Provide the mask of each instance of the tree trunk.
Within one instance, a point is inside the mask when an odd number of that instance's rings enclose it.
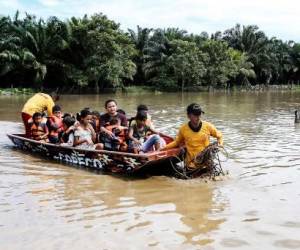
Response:
[[[95,81],[94,89],[95,87],[95,93],[99,94],[99,86],[98,81]]]
[[[182,79],[181,80],[181,91],[184,92],[184,82],[185,84],[183,73],[181,75]]]

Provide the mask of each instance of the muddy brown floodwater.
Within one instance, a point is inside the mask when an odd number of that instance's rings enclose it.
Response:
[[[136,105],[141,103],[148,104],[157,129],[175,136],[178,127],[186,120],[185,111],[186,105],[192,102],[199,102],[205,111],[204,119],[212,122],[223,132],[225,145],[230,157],[222,166],[231,173],[221,181],[207,182],[198,179],[184,180],[161,176],[152,177],[145,179],[127,179],[115,176],[96,174],[85,170],[51,162],[16,150],[6,136],[7,133],[23,132],[19,112],[28,97],[0,96],[0,249],[188,249],[300,249],[300,125],[294,124],[294,109],[300,107],[300,93],[284,92],[266,92],[262,93],[192,93],[182,94],[170,93],[164,94],[68,96],[62,96],[60,102],[65,111],[74,112],[86,107],[103,111],[104,101],[109,98],[115,98],[128,115],[133,115]]]

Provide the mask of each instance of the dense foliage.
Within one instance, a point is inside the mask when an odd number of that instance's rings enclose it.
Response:
[[[33,15],[26,14],[25,18],[20,18],[18,11],[14,17],[0,17],[0,87],[10,87],[57,88],[67,91],[74,89],[92,89],[98,92],[106,88],[114,88],[139,85],[147,85],[156,89],[179,90],[197,86],[218,87],[231,87],[238,85],[247,87],[257,84],[286,84],[300,80],[300,45],[292,41],[287,42],[274,38],[269,38],[256,26],[236,26],[223,32],[217,32],[210,37],[206,32],[196,35],[176,28],[158,29],[142,28],[138,26],[136,31],[132,30],[125,32],[120,29],[119,25],[102,14],[96,14],[90,17],[74,18],[64,21],[52,16],[48,20],[38,19]]]

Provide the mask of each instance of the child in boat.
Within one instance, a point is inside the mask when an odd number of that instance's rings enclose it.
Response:
[[[42,114],[39,112],[35,112],[32,117],[32,122],[30,125],[30,138],[39,141],[44,142],[48,142],[48,138],[49,132],[46,123],[43,123],[42,120]]]
[[[59,145],[64,146],[73,146],[74,142],[74,132],[75,128],[74,125],[76,121],[75,118],[70,115],[69,116],[65,116],[63,119],[63,131],[60,135],[60,140],[61,144]]]
[[[93,127],[96,133],[99,133],[100,131],[100,116],[101,116],[99,112],[97,111],[92,111],[92,120],[91,124]]]
[[[152,150],[154,145],[155,150],[159,150],[160,148],[165,146],[165,141],[159,136],[162,134],[156,131],[151,127],[147,125],[146,126],[147,117],[147,113],[143,111],[138,111],[134,121],[133,120],[129,129],[129,133],[128,136],[131,141],[132,139],[131,147],[134,153],[138,153],[142,152],[144,153],[148,152]],[[150,131],[151,135],[148,135]]]
[[[147,115],[146,125],[150,127],[154,128],[152,121],[151,116],[149,113],[149,109],[148,106],[144,105],[145,104],[141,104],[137,106],[137,112],[141,112],[142,111],[146,113]]]
[[[141,104],[137,106],[137,113],[143,111],[141,112],[145,112],[147,115],[146,125],[150,127],[154,128],[154,126],[151,119],[151,115],[149,114],[149,110],[147,106],[143,104]],[[135,119],[135,117],[133,117],[129,119],[129,128],[131,124]]]
[[[103,139],[104,139],[104,148],[110,150],[114,150],[118,151],[119,150],[124,152],[127,151],[127,145],[126,141],[127,127],[121,126],[121,123],[119,119],[115,117],[113,117],[110,121],[109,125],[107,126],[106,127],[107,130],[111,132],[112,132],[112,136],[106,135],[106,133]]]
[[[49,118],[48,116],[47,125],[49,130],[49,134],[48,139],[49,137],[49,142],[52,143],[56,144],[59,143],[59,134],[62,133],[63,129],[62,115],[61,108],[59,105],[55,105],[52,109],[52,114]]]
[[[92,116],[91,111],[87,109],[83,109],[77,116],[77,120],[79,121],[79,125],[76,128],[74,132],[74,146],[78,148],[87,149],[103,149],[103,145],[104,144],[100,143],[95,144],[96,136],[96,134],[91,124]]]

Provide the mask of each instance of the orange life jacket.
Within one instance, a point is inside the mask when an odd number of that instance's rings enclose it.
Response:
[[[109,126],[104,127],[108,130],[115,134],[115,135],[118,139],[120,143],[121,144],[125,143],[126,139],[126,131],[127,129],[121,126],[117,125],[107,125]]]
[[[37,125],[34,123],[33,123],[30,128],[31,138],[35,140],[40,140],[40,138],[38,137],[42,136],[47,133],[47,129],[46,124],[42,123],[41,123]]]
[[[62,118],[59,118],[55,116],[51,116],[48,118],[49,126],[48,124],[49,130],[49,136],[58,137],[59,133],[61,133],[63,130],[63,125]],[[56,129],[55,130],[52,126],[54,125],[56,127],[58,128]]]

